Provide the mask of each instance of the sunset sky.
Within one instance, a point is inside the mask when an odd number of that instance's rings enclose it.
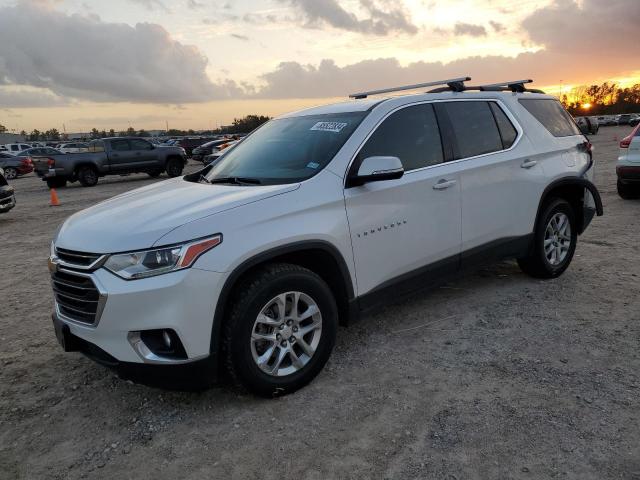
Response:
[[[481,83],[534,77],[537,86],[555,93],[575,85],[613,80],[628,84],[640,80],[640,0],[446,0],[264,0],[0,0],[0,122],[11,131],[56,128],[70,132],[115,128],[158,129],[166,127],[203,129],[215,127],[249,113],[273,115],[342,98],[352,91],[413,83],[466,75]]]

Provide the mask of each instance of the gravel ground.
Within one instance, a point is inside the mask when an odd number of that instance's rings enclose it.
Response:
[[[0,216],[0,293],[0,479],[155,478],[329,479],[344,478],[530,479],[535,478],[602,479],[640,479],[640,250],[640,201],[622,201],[615,192],[615,164],[617,141],[630,129],[610,126],[594,137],[598,186],[602,194],[606,215],[596,219],[580,240],[572,266],[561,278],[544,282],[524,276],[513,261],[485,268],[437,289],[376,312],[339,331],[338,342],[327,367],[311,385],[292,395],[272,400],[259,399],[223,385],[200,393],[164,391],[124,381],[77,353],[64,354],[56,342],[50,319],[52,300],[46,264],[50,240],[57,225],[71,213],[109,197],[154,181],[143,175],[103,178],[95,189],[75,186],[59,190],[62,207],[49,208],[46,186],[32,175],[15,181],[18,205],[10,214]]]

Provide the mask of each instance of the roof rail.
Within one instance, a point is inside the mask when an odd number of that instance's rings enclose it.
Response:
[[[528,92],[529,93],[545,94],[542,90],[536,89],[526,89],[525,84],[534,82],[530,79],[526,79],[524,80],[520,80],[503,82],[490,84],[473,86],[474,85],[464,85],[463,91],[469,91],[473,90],[480,91],[510,91],[520,93]],[[440,87],[429,91],[426,93],[440,93],[452,90],[448,87]],[[457,92],[462,90],[453,90]]]
[[[350,94],[348,98],[359,99],[364,99],[371,95],[376,95],[386,93],[410,90],[439,85],[448,85],[447,90],[462,91],[465,89],[464,82],[472,79],[468,77],[461,77],[450,79],[417,84],[402,86],[370,91]]]

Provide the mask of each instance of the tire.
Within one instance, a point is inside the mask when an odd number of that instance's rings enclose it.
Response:
[[[640,186],[624,184],[619,179],[617,182],[617,190],[620,197],[625,200],[634,199],[640,198]]]
[[[536,278],[548,279],[558,277],[567,269],[574,255],[577,243],[577,224],[574,210],[566,200],[559,198],[554,198],[545,203],[534,233],[534,243],[531,253],[528,257],[518,259],[519,266],[527,274]],[[563,220],[567,222],[569,231],[564,226]],[[560,228],[555,228],[553,222]]]
[[[18,173],[16,168],[12,167],[5,167],[4,170],[4,175],[7,180],[11,180],[16,178],[18,177]]]
[[[181,175],[184,167],[184,163],[181,159],[173,158],[169,158],[166,163],[165,169],[169,177],[173,178]]]
[[[77,172],[77,176],[80,183],[83,187],[90,187],[95,186],[98,182],[98,173],[94,167],[87,165],[79,167]]]
[[[50,178],[46,180],[46,185],[47,183],[48,188],[62,188],[66,186],[67,182],[68,181],[64,178],[54,177],[55,178]]]
[[[329,287],[317,274],[300,266],[288,264],[271,264],[261,269],[241,282],[235,291],[223,328],[223,359],[233,382],[258,396],[271,397],[292,393],[307,384],[321,371],[329,357],[334,346],[338,322],[338,313],[335,300]],[[298,311],[308,312],[315,306],[318,312],[295,320],[287,317],[293,312],[292,307],[297,298]],[[281,311],[277,299],[284,299],[284,307]],[[254,339],[254,335],[261,335],[260,340]]]

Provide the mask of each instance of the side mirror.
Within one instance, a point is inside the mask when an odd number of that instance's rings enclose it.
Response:
[[[398,179],[402,177],[404,173],[404,169],[401,161],[398,157],[388,156],[374,156],[365,158],[361,164],[356,175],[352,175],[348,180],[347,187],[360,186],[370,182]]]

